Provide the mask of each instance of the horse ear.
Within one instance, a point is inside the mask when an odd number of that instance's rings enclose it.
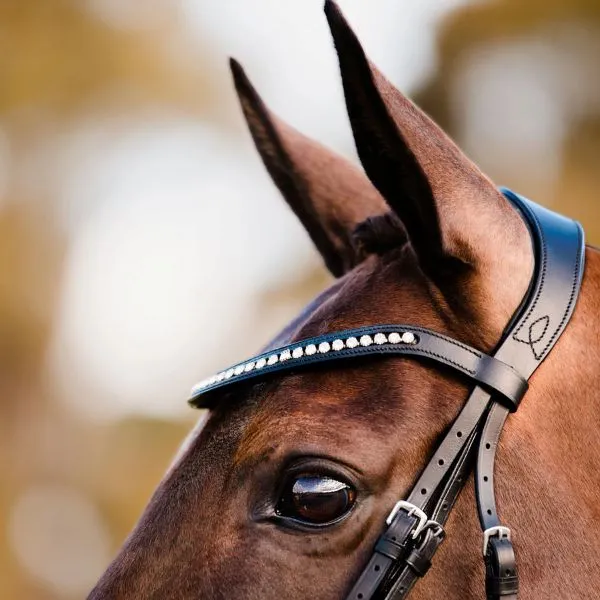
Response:
[[[472,163],[434,122],[391,84],[367,58],[359,42],[336,5],[328,0],[325,9],[338,55],[347,107],[359,156],[368,176],[404,224],[423,269],[436,283],[456,280],[458,274],[476,273],[484,277],[496,277],[500,268],[508,277],[517,263],[522,267],[525,258],[532,253],[524,224],[514,209],[488,178]],[[506,259],[502,265],[498,260],[499,248]]]
[[[330,272],[335,276],[340,276],[354,267],[361,259],[352,242],[352,234],[357,225],[369,217],[385,213],[388,209],[386,203],[361,170],[346,160],[300,133],[276,117],[265,105],[253,87],[239,63],[232,59],[230,63],[235,85],[245,117],[257,148],[269,173],[289,205],[303,224],[322,256]]]

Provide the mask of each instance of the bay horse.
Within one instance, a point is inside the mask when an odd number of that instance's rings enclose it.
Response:
[[[214,391],[210,412],[203,418],[153,496],[132,533],[88,599],[329,599],[346,597],[380,543],[382,525],[399,498],[405,498],[429,458],[459,418],[471,385],[459,372],[424,360],[391,353],[325,366],[317,363],[268,377],[252,379]],[[367,57],[336,5],[328,0],[325,10],[338,54],[348,113],[363,171],[284,123],[265,106],[238,63],[231,61],[234,81],[248,125],[267,170],[310,236],[336,280],[271,342],[265,352],[314,337],[329,350],[328,333],[386,323],[415,323],[417,333],[365,335],[368,342],[413,344],[428,331],[440,332],[480,356],[494,352],[540,270],[528,227],[516,206],[472,163],[434,122],[391,85]],[[519,563],[519,597],[523,600],[597,598],[600,587],[600,402],[600,254],[587,246],[583,279],[574,314],[548,357],[531,378],[525,400],[503,429],[495,472],[499,511],[515,531],[512,541]],[[473,486],[465,485],[444,528],[447,537],[427,575],[410,593],[417,600],[481,598],[484,579],[481,570],[481,535],[475,512]],[[254,369],[265,358],[247,362],[208,380],[198,388],[220,386],[224,380]],[[503,579],[487,597],[516,598],[516,589],[505,588]],[[542,318],[528,331],[533,349],[532,330],[549,327]],[[464,468],[469,472],[473,461],[467,456]],[[411,509],[403,518],[419,515]]]

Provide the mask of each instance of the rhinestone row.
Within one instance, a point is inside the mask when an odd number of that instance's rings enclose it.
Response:
[[[346,349],[352,349],[360,346],[367,347],[373,344],[379,345],[390,344],[408,344],[413,345],[419,342],[417,336],[411,332],[393,332],[388,334],[380,333],[373,335],[363,335],[359,338],[351,337],[344,339],[336,339],[331,342],[323,341],[317,345],[312,343],[304,346],[300,345],[292,349],[287,349],[269,356],[260,358],[232,367],[198,383],[192,390],[192,394],[196,393],[220,382],[234,378],[246,373],[259,370],[285,361],[299,359],[305,356],[311,356],[318,353],[325,354],[331,351],[336,352]]]

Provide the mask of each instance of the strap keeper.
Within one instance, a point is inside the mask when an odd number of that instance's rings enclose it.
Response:
[[[405,559],[405,563],[422,579],[431,567],[431,560],[438,547],[445,537],[445,531],[442,525],[433,520],[429,520],[423,529],[419,543],[411,551]]]
[[[516,596],[518,594],[519,584],[514,551],[510,537],[499,534],[488,538],[485,557],[486,571],[486,595],[488,600],[498,600],[503,597],[510,596]]]
[[[405,559],[406,564],[410,566],[413,571],[420,577],[423,578],[430,568],[432,563],[426,556],[422,553],[420,548],[414,548]]]
[[[426,515],[419,509],[415,506],[404,501],[400,501],[394,507],[386,520],[388,527],[378,540],[375,547],[375,551],[387,557],[393,561],[401,559],[413,545],[415,536],[415,532],[421,533],[427,519]]]

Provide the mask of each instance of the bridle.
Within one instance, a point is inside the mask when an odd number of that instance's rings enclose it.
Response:
[[[583,229],[578,223],[539,206],[507,189],[502,189],[504,194],[522,216],[530,232],[535,254],[535,271],[527,293],[492,355],[485,354],[461,342],[431,330],[412,325],[378,325],[332,333],[298,342],[257,356],[213,376],[194,387],[190,403],[194,407],[211,407],[215,390],[238,382],[297,369],[306,365],[369,355],[396,354],[423,358],[443,364],[470,378],[476,384],[454,422],[414,485],[407,499],[397,502],[386,520],[386,526],[376,543],[371,557],[346,600],[367,600],[373,598],[400,600],[406,597],[418,579],[427,573],[433,556],[445,536],[443,526],[470,472],[476,453],[475,480],[479,518],[483,533],[482,551],[486,570],[486,592],[488,600],[517,600],[518,576],[510,529],[502,525],[498,517],[494,491],[494,468],[497,445],[508,414],[516,411],[528,388],[528,380],[548,355],[569,323],[580,291],[583,274],[585,250]]]

